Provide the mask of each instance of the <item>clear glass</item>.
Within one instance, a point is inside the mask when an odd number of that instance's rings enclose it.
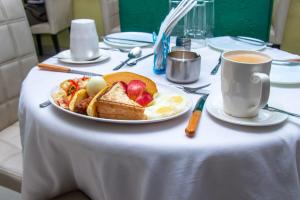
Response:
[[[184,36],[184,32],[185,24],[184,19],[181,19],[174,28],[171,34],[173,36]],[[182,0],[170,0],[169,3],[169,10],[173,9],[171,8],[176,8],[181,1]]]
[[[192,39],[192,49],[199,48],[206,46],[206,39],[213,37],[214,27],[214,0],[197,0],[196,6],[181,20],[179,22],[175,27],[172,33],[173,36],[187,37]],[[170,9],[175,8],[182,0],[169,0]]]
[[[214,29],[215,16],[214,11],[214,0],[205,0],[205,7],[206,11],[205,9],[206,17],[206,38],[210,38],[213,37]]]
[[[186,36],[190,38],[200,39],[204,39],[206,34],[205,31],[206,24],[205,7],[205,2],[203,1],[197,1],[197,3],[195,7],[186,15],[185,20],[186,20],[185,35]]]

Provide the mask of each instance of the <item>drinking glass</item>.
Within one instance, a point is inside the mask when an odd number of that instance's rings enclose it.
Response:
[[[206,29],[205,27],[206,33],[206,38],[210,38],[213,37],[214,29],[215,14],[214,13],[214,0],[205,0],[205,6],[206,22]]]
[[[201,0],[198,0],[196,5],[195,6],[186,16],[186,22],[185,35],[191,38],[204,39],[205,37],[206,16],[205,13],[205,2]]]
[[[180,20],[176,25],[173,30],[171,35],[174,36],[182,37],[184,36],[185,20],[184,18]],[[170,0],[169,3],[169,10],[173,9],[171,8],[176,8],[181,1],[182,0]]]

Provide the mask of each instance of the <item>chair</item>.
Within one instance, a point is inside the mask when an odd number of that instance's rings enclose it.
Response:
[[[290,4],[290,0],[276,0],[274,1],[273,10],[272,21],[271,25],[270,36],[270,42],[276,45],[280,46],[281,42],[282,44],[284,34],[285,26],[287,19],[288,12]]]
[[[120,32],[119,12],[119,1],[117,0],[100,0],[102,11],[103,20],[104,24],[104,30],[105,34],[113,33],[116,32]]]
[[[52,39],[53,43],[56,53],[60,53],[60,48],[58,38],[58,33],[70,27],[71,22],[72,18],[72,0],[45,0],[45,4],[48,20],[48,22],[38,24],[31,26],[31,30],[32,32],[36,37],[37,44],[38,48],[39,55],[43,55],[43,53],[41,35],[46,34],[50,34]]]
[[[230,35],[239,35],[253,37],[268,41],[272,9],[272,0],[255,1],[251,0],[246,0],[242,1],[238,0],[215,0],[215,27],[214,34],[215,36]],[[119,0],[121,31],[140,31],[149,32],[158,31],[161,23],[168,10],[169,0],[146,0],[142,1],[138,0]]]
[[[32,37],[21,0],[0,0],[0,39],[1,43],[0,48],[0,185],[16,191],[20,193],[21,188],[22,172],[22,149],[20,139],[20,134],[17,114],[18,110],[19,91],[23,80],[31,68],[37,64],[37,59]],[[57,198],[56,200],[85,200],[90,199],[78,191],[73,192]]]

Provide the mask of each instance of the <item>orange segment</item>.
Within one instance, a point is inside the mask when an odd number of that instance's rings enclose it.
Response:
[[[152,95],[156,93],[157,93],[157,88],[155,82],[148,78],[144,76],[130,72],[117,72],[115,73],[107,74],[103,76],[104,79],[110,87],[113,83],[117,82],[122,81],[126,83],[127,84],[132,80],[139,80],[143,81],[146,85],[146,91],[150,93]]]

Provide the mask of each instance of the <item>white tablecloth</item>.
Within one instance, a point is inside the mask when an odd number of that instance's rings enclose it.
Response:
[[[35,200],[46,199],[76,188],[82,190],[94,200],[251,200],[300,200],[299,174],[300,166],[300,120],[290,117],[284,124],[268,127],[246,127],[225,123],[213,118],[205,110],[200,123],[196,137],[192,139],[186,137],[184,132],[190,113],[170,121],[160,123],[144,125],[123,125],[97,122],[81,119],[58,110],[52,106],[43,109],[39,108],[39,104],[47,99],[52,88],[65,79],[75,77],[71,74],[58,73],[43,71],[33,68],[23,84],[21,95],[19,110],[24,158],[24,174],[22,188],[22,196],[24,200]],[[300,113],[300,88],[289,88],[271,87],[270,105],[285,105],[286,110]],[[210,70],[216,65],[219,53],[208,48],[198,50],[202,57],[202,73],[199,85],[210,79],[215,85],[211,92],[218,92],[219,76],[207,78]],[[102,73],[107,73],[122,60],[126,58],[126,54],[118,52],[111,52],[111,59],[104,63],[87,65],[83,67],[77,66],[78,69]],[[160,82],[166,82],[163,76],[153,75],[152,70],[152,58],[139,63],[136,67],[122,69],[146,75]],[[276,50],[266,49],[267,53],[278,56],[290,56],[286,53]],[[54,57],[45,62],[61,64]],[[194,102],[200,97],[190,95]],[[152,49],[144,49],[145,54]]]

